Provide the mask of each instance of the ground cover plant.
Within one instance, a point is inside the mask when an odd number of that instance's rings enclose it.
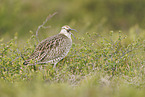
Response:
[[[83,37],[79,37],[76,39],[80,42],[73,44],[72,48],[67,57],[66,57],[57,64],[57,68],[54,69],[52,64],[46,64],[49,66],[43,67],[43,65],[29,66],[24,66],[23,63],[24,62],[23,58],[25,58],[32,53],[36,45],[37,41],[35,35],[32,35],[25,44],[24,47],[19,47],[17,43],[18,39],[17,40],[17,35],[10,41],[6,43],[1,43],[0,68],[1,88],[1,96],[33,96],[45,96],[78,96],[76,97],[85,96],[108,96],[106,95],[113,96],[127,96],[125,95],[131,96],[144,95],[144,85],[145,87],[144,80],[145,76],[144,75],[145,71],[144,64],[144,52],[145,44],[144,40],[140,37],[136,36],[135,40],[132,40],[128,43],[125,42],[129,40],[129,36],[125,35],[120,31],[115,33],[111,30],[107,36],[103,36],[95,32],[91,34],[86,33],[86,37],[91,40],[89,42]]]
[[[108,0],[109,1],[101,0],[75,0],[68,2],[68,0],[42,0],[38,1],[34,0],[4,0],[0,2],[0,71],[0,97],[70,97],[145,97],[145,49],[145,32],[144,25],[145,21],[144,10],[144,0]],[[67,56],[56,65],[56,68],[53,68],[53,64],[39,64],[35,66],[24,66],[23,63],[30,55],[34,50],[39,41],[56,34],[59,32],[61,27],[66,24],[78,31],[78,33],[73,33],[76,38],[75,40],[72,36],[73,43],[72,47]],[[52,19],[48,19],[47,23],[43,22],[48,14],[52,14],[57,11],[58,12]],[[44,23],[44,25],[40,25]]]

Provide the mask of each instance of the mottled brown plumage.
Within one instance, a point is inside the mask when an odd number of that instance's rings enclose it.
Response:
[[[22,64],[27,65],[27,64],[31,65],[47,63],[51,63],[54,64],[54,68],[56,64],[67,55],[70,49],[72,44],[72,40],[71,37],[72,33],[70,31],[75,29],[72,29],[68,26],[63,26],[61,32],[58,34],[51,37],[47,38],[38,44],[36,48],[29,58]],[[34,63],[32,64],[30,64],[29,60],[30,62],[30,60],[34,60]]]

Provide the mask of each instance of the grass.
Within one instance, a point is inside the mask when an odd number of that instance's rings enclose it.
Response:
[[[77,43],[73,43],[72,47],[67,57],[66,57],[58,63],[56,68],[54,70],[52,64],[46,64],[49,65],[40,69],[40,65],[36,65],[36,71],[33,66],[26,66],[22,65],[24,61],[22,57],[26,58],[33,52],[35,47],[37,43],[35,35],[32,35],[28,41],[22,46],[18,45],[17,33],[12,40],[6,43],[1,43],[0,52],[1,52],[0,59],[1,68],[0,69],[0,88],[1,94],[0,92],[1,97],[6,97],[10,96],[15,97],[21,97],[25,96],[36,97],[46,97],[51,96],[62,97],[66,97],[70,96],[75,97],[94,97],[107,96],[112,97],[112,96],[116,97],[120,97],[124,96],[129,97],[142,97],[145,95],[144,90],[145,85],[144,81],[145,77],[145,67],[144,69],[145,59],[144,61],[145,51],[144,49],[145,45],[145,40],[141,37],[144,33],[140,33],[138,36],[134,34],[134,38],[129,37],[128,35],[124,35],[121,31],[115,33],[111,31],[105,36],[95,33],[89,34],[91,33],[86,33],[85,37],[77,37]]]
[[[58,12],[58,15],[57,15],[50,20],[47,25],[51,25],[51,29],[56,29],[52,31],[57,32],[61,26],[65,25],[69,25],[73,28],[77,29],[84,34],[83,32],[95,32],[93,31],[100,33],[104,32],[108,32],[112,30],[116,31],[121,30],[125,33],[124,31],[128,30],[132,27],[138,23],[139,27],[144,28],[145,22],[145,12],[144,14],[145,6],[144,8],[145,1],[141,0],[140,1],[134,0],[107,0],[109,1],[103,0],[105,1],[97,0],[88,1],[80,0],[75,0],[71,1],[65,0],[61,1],[57,0],[43,0],[39,1],[33,0],[20,0],[6,1],[2,0],[0,6],[0,22],[0,39],[2,38],[6,41],[7,41],[14,37],[14,33],[17,32],[20,39],[24,39],[27,37],[31,37],[26,33],[30,31],[30,30],[34,31],[38,28],[36,27],[41,24],[44,20],[48,14],[50,14],[54,12]],[[44,31],[44,35],[49,34]],[[52,32],[49,30],[48,28],[49,32]]]
[[[55,0],[43,0],[39,1],[33,0],[17,0],[9,1],[3,0],[0,4],[0,48],[0,97],[70,97],[145,97],[145,66],[145,38],[144,40],[145,33],[144,24],[145,18],[144,9],[145,9],[143,0],[135,1],[137,0],[116,0],[118,1],[112,0],[105,1],[95,0],[77,0],[69,1],[65,0],[61,1]],[[73,44],[71,49],[67,56],[57,64],[56,68],[54,70],[52,64],[45,64],[48,66],[44,67],[43,65],[29,66],[24,66],[23,63],[34,50],[38,42],[34,33],[38,25],[40,25],[47,15],[57,11],[58,15],[54,16],[45,26],[51,25],[50,29],[39,29],[39,39],[41,40],[57,33],[50,33],[53,32],[58,32],[61,26],[66,25],[66,24],[79,31],[77,33],[73,33],[77,39],[73,39]],[[113,29],[115,31],[110,31]]]

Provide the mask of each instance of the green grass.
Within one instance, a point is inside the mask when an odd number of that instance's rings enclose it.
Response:
[[[0,3],[0,69],[0,97],[70,97],[145,97],[145,66],[145,31],[144,27],[145,15],[144,11],[145,9],[143,0],[107,0],[109,1],[101,0],[75,0],[71,1],[65,0],[57,1],[59,0],[38,0],[40,1],[32,0],[2,0]],[[67,24],[72,28],[77,30],[79,33],[73,33],[77,39],[72,38],[73,40],[73,44],[71,49],[67,56],[57,64],[56,68],[54,70],[52,64],[45,64],[48,66],[44,67],[43,65],[29,66],[24,66],[23,63],[24,61],[22,57],[26,60],[34,50],[38,43],[36,39],[35,32],[38,26],[44,21],[48,14],[51,14],[57,11],[59,13],[49,20],[45,25],[46,26],[52,25],[47,29],[39,29],[39,39],[42,40],[49,36],[57,34],[60,30],[62,26]]]
[[[14,33],[17,32],[20,39],[25,39],[26,37],[30,37],[28,32],[31,30],[34,31],[36,30],[38,25],[42,24],[42,21],[44,21],[47,15],[52,14],[52,13],[57,11],[59,15],[57,15],[50,20],[47,25],[51,25],[51,29],[53,29],[54,30],[47,29],[47,32],[55,32],[59,31],[60,27],[67,24],[68,25],[82,33],[89,32],[95,32],[93,31],[100,33],[104,32],[108,32],[111,30],[116,30],[116,31],[120,30],[124,31],[129,30],[129,29],[137,24],[139,27],[144,28],[145,22],[145,12],[144,14],[145,6],[144,8],[145,1],[143,0],[112,0],[107,0],[109,1],[103,0],[90,0],[92,1],[86,0],[74,0],[70,1],[66,0],[58,1],[60,0],[43,0],[39,1],[33,0],[16,0],[10,1],[8,1],[4,0],[0,1],[0,32],[0,39],[4,37],[4,40],[7,41],[14,37]],[[41,31],[46,37],[46,31]]]
[[[36,65],[36,67],[30,66],[23,66],[24,59],[23,61],[22,55],[25,59],[33,52],[37,42],[34,35],[22,46],[18,45],[17,33],[14,39],[6,43],[1,43],[0,52],[1,52],[0,59],[0,85],[1,97],[9,96],[16,97],[30,96],[31,97],[44,97],[53,96],[66,97],[70,96],[75,97],[95,97],[106,96],[113,97],[111,96],[118,97],[124,97],[122,96],[131,97],[143,97],[145,94],[144,92],[145,88],[144,80],[145,78],[144,74],[145,74],[144,68],[145,60],[144,61],[145,53],[145,40],[141,37],[144,33],[140,33],[138,36],[133,34],[134,38],[127,36],[129,35],[124,35],[121,31],[115,33],[111,30],[108,35],[103,35],[95,33],[90,34],[86,33],[85,37],[78,37],[76,40],[79,42],[73,44],[71,49],[68,55],[62,60],[58,63],[56,68],[54,70],[52,64],[46,64],[49,66],[41,67],[44,65]]]

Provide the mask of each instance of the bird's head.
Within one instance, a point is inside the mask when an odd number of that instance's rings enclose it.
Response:
[[[66,26],[63,26],[60,33],[65,35],[70,38],[71,38],[71,34],[75,39],[75,36],[70,32],[73,30],[77,32],[75,29],[71,29],[68,25],[64,25]]]

